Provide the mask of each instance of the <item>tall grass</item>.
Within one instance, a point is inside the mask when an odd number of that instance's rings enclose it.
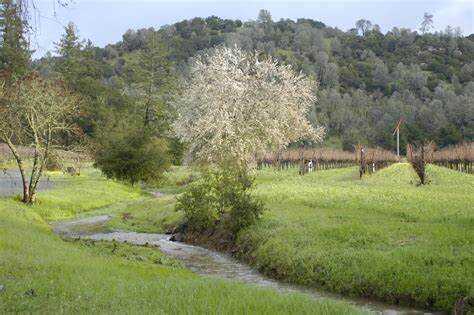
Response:
[[[418,178],[408,163],[396,163],[359,181],[357,167],[344,168],[310,173],[304,176],[298,176],[294,169],[280,170],[265,168],[255,172],[257,184],[254,193],[265,202],[267,210],[260,221],[240,233],[237,242],[238,255],[269,276],[302,285],[318,287],[347,295],[371,297],[396,304],[411,305],[427,309],[450,311],[460,301],[466,304],[465,309],[474,305],[474,253],[471,248],[474,241],[474,194],[474,180],[472,176],[429,164],[425,167],[431,183],[414,189],[413,184]],[[179,224],[182,213],[173,212],[174,197],[168,195],[165,200],[161,198],[131,207],[108,209],[106,213],[131,212],[133,219],[125,222],[113,221],[111,227],[141,231],[164,231],[170,226]]]
[[[474,241],[473,224],[474,181],[470,176],[427,164],[427,172],[430,176],[431,184],[412,189],[415,175],[408,163],[397,163],[358,181],[356,168],[337,169],[324,172],[314,172],[303,178],[290,171],[261,170],[257,178],[256,195],[263,199],[269,210],[260,222],[240,235],[238,243],[241,255],[259,269],[270,276],[305,285],[320,286],[332,291],[350,295],[371,296],[388,302],[413,305],[428,309],[450,311],[458,300],[467,299],[474,304],[474,263],[472,245]]]

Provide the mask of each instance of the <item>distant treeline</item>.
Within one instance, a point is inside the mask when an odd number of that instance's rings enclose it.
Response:
[[[401,149],[408,143],[425,140],[432,140],[440,147],[474,139],[474,35],[463,36],[460,30],[449,27],[443,32],[423,33],[405,28],[395,28],[383,34],[377,25],[365,20],[358,21],[353,29],[344,31],[326,25],[322,22],[308,19],[274,21],[269,12],[262,10],[255,21],[246,21],[222,19],[218,17],[196,18],[161,27],[127,31],[120,42],[99,49],[88,42],[82,45],[80,79],[83,83],[79,90],[86,93],[100,88],[91,82],[101,82],[102,93],[107,95],[105,103],[112,108],[128,106],[126,96],[133,96],[134,68],[141,52],[145,50],[151,34],[158,36],[160,43],[177,76],[186,75],[189,59],[203,51],[222,44],[240,46],[246,49],[257,50],[263,55],[270,55],[319,80],[318,99],[309,115],[313,123],[327,127],[329,141],[338,148],[351,149],[355,143],[363,143],[371,147],[394,148],[395,144],[391,131],[400,117],[404,118],[401,134]],[[53,76],[62,58],[49,55],[35,62],[35,67],[45,74]],[[84,124],[91,133],[94,123]]]

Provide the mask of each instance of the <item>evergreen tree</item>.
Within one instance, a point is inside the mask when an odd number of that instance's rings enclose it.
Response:
[[[165,132],[170,127],[167,123],[168,118],[167,115],[170,110],[167,105],[167,100],[175,88],[176,78],[173,68],[173,64],[169,58],[169,51],[165,44],[155,32],[148,36],[145,47],[139,52],[137,61],[132,65],[133,77],[131,85],[138,97],[137,103],[143,119],[144,127],[155,128],[161,133]]]
[[[60,73],[62,78],[69,84],[67,85],[73,85],[75,81],[78,77],[80,71],[81,63],[80,57],[81,55],[81,50],[83,47],[83,43],[81,42],[77,33],[77,29],[74,23],[70,22],[64,29],[64,33],[61,38],[59,42],[60,43],[56,43],[56,53],[61,57],[56,63],[56,71]]]
[[[3,78],[8,82],[9,82],[18,77],[22,77],[27,73],[30,63],[31,53],[26,35],[27,26],[27,21],[23,19],[22,4],[12,0],[3,0],[0,4],[0,71]]]

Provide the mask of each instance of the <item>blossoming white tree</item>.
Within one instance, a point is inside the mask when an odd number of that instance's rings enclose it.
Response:
[[[280,64],[273,58],[259,58],[258,53],[250,53],[237,48],[218,47],[211,52],[195,59],[191,68],[190,77],[186,82],[182,93],[175,102],[177,113],[174,129],[179,138],[189,145],[189,154],[195,161],[220,164],[231,161],[246,165],[250,164],[258,154],[262,154],[266,151],[282,149],[290,143],[302,139],[321,141],[324,132],[323,128],[313,128],[306,118],[309,108],[315,100],[314,91],[316,83],[303,75],[292,70],[290,66]]]

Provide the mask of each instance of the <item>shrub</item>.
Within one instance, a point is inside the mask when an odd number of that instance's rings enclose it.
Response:
[[[206,172],[202,178],[197,181],[192,183],[182,195],[178,199],[176,210],[183,211],[187,227],[192,231],[199,232],[219,226],[226,229],[234,236],[242,229],[251,225],[259,218],[264,208],[262,202],[251,195],[250,191],[253,185],[253,178],[250,177],[245,170],[236,168],[225,168],[220,170]]]
[[[221,214],[229,214],[223,218],[229,218],[222,221],[229,229],[235,236],[240,230],[249,226],[255,222],[263,211],[263,203],[251,195],[250,191],[253,185],[254,179],[248,175],[244,168],[225,168],[217,174],[218,178],[217,184],[220,207]]]
[[[183,212],[187,226],[192,231],[201,232],[212,227],[217,219],[219,218],[218,207],[218,199],[215,193],[215,178],[210,174],[205,174],[200,180],[189,185],[185,192],[178,198],[175,210]]]
[[[185,146],[179,139],[175,138],[170,138],[168,139],[169,145],[169,151],[172,165],[181,165],[182,163],[183,158],[185,149]]]
[[[109,134],[98,146],[95,155],[95,161],[94,165],[102,170],[105,175],[110,178],[114,178],[135,184],[140,181],[148,183],[156,182],[162,178],[164,172],[169,166],[168,150],[166,140],[157,137],[151,136],[139,130],[132,131],[128,132],[122,132]]]
[[[248,192],[243,192],[245,193],[239,195],[238,198],[235,198],[235,202],[231,208],[229,221],[230,225],[230,229],[233,235],[236,235],[240,230],[245,228],[255,223],[262,213],[264,208],[263,203],[251,196]]]

